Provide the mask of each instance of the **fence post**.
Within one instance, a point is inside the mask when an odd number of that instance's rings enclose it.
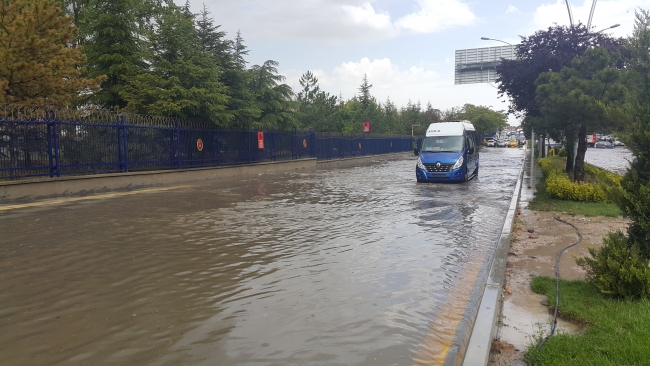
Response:
[[[178,118],[175,119],[175,123],[177,146],[177,165],[178,169],[181,169],[181,152],[180,133],[179,122]]]
[[[118,163],[118,169],[120,172],[123,170],[122,155],[122,143],[120,131],[121,131],[120,120],[120,116],[116,116],[115,122],[115,126],[117,134],[117,141]]]
[[[217,166],[220,166],[220,143],[219,136],[219,132],[218,130],[215,132],[216,136],[216,146],[217,162]]]
[[[248,140],[247,138],[248,144],[248,155],[249,165],[252,161],[251,142],[251,135],[252,135],[251,131],[247,131]]]
[[[277,159],[277,133],[275,130],[273,133],[272,131],[273,139],[273,148],[271,151],[271,159],[272,161],[276,161]]]
[[[54,161],[53,163],[52,140],[52,133],[51,131],[52,127],[52,123],[49,122],[49,117],[50,116],[46,117],[47,125],[47,140],[48,146],[49,168],[49,175],[51,179],[54,175],[53,173],[54,167],[53,168]]]
[[[291,143],[291,158],[292,160],[297,159],[297,148],[296,144],[298,143],[295,129],[294,129],[290,131]]]
[[[127,135],[126,116],[121,116],[122,127],[123,133],[123,141],[124,161],[125,171],[128,172],[129,170],[128,147]]]
[[[49,111],[51,112],[51,116],[53,128],[54,140],[55,167],[56,174],[57,175],[55,176],[60,177],[60,162],[59,157],[60,159],[59,150],[58,135],[56,117],[56,112],[54,111]]]

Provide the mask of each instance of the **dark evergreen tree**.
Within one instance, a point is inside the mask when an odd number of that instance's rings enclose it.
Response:
[[[279,74],[277,70],[278,62],[271,60],[267,60],[262,66],[255,65],[250,69],[251,79],[251,89],[255,96],[257,109],[262,110],[259,119],[253,123],[252,127],[258,129],[289,129],[297,127],[297,121],[295,117],[295,108],[292,100],[293,92],[289,86],[283,83],[285,77]]]
[[[359,93],[359,98],[363,112],[367,112],[373,99],[372,95],[370,94],[370,90],[373,85],[368,83],[367,74],[364,74],[362,83],[358,89]]]
[[[558,72],[564,67],[570,66],[574,58],[582,56],[587,49],[601,46],[610,51],[621,50],[623,39],[615,39],[604,33],[593,33],[581,24],[572,27],[558,26],[549,27],[548,30],[539,31],[528,37],[521,37],[521,43],[515,46],[516,60],[503,60],[497,67],[497,82],[499,86],[499,95],[508,94],[510,101],[509,112],[524,118],[524,128],[528,135],[533,128],[537,133],[558,135],[562,133],[567,139],[567,151],[569,155],[566,168],[568,174],[573,175],[573,145],[576,138],[585,138],[579,135],[577,127],[581,121],[574,121],[569,124],[560,126],[547,124],[552,121],[542,117],[540,105],[536,102],[536,80],[543,73],[551,71]]]
[[[136,22],[137,12],[140,4],[139,0],[93,0],[84,8],[82,22],[82,38],[84,42],[84,50],[88,58],[88,77],[107,76],[106,80],[101,84],[101,90],[91,98],[91,102],[100,106],[110,108],[116,107],[121,108],[125,107],[127,103],[120,94],[125,87],[128,80],[145,70],[146,65],[141,58],[138,29]]]
[[[225,38],[227,33],[218,29],[222,26],[214,24],[214,20],[210,17],[210,13],[204,3],[202,11],[198,14],[196,22],[197,34],[203,50],[212,56],[222,68],[229,68],[233,67],[230,63],[231,57],[232,59],[230,52],[233,46],[233,42]]]
[[[308,71],[300,77],[299,83],[304,88],[297,94],[298,110],[298,123],[301,128],[312,128],[318,131],[338,131],[338,98],[320,90],[318,80],[311,71]]]
[[[126,108],[135,112],[152,114],[206,119],[225,126],[233,117],[225,111],[229,97],[225,93],[227,88],[219,81],[220,71],[218,65],[202,48],[193,23],[180,8],[171,2],[167,2],[158,6],[158,12],[152,20],[154,25],[148,36],[149,44],[147,62],[150,66],[148,72],[142,73],[131,79],[121,95],[128,103]]]

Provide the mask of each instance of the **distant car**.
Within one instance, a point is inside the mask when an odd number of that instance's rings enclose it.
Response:
[[[518,141],[516,140],[512,140],[508,142],[507,146],[510,147],[518,147],[519,145]]]
[[[596,148],[600,148],[613,149],[616,147],[611,143],[607,141],[599,141],[597,142],[596,142],[594,147]]]
[[[487,140],[486,146],[489,147],[495,147],[496,145],[495,141],[493,140]]]
[[[503,140],[499,140],[498,142],[497,140],[496,146],[499,147],[506,147],[508,143],[507,141]]]
[[[619,140],[615,140],[613,143],[614,146],[625,146],[623,142]]]

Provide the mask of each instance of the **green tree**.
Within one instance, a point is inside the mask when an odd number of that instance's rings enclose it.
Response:
[[[623,39],[615,39],[603,33],[593,33],[582,24],[571,27],[557,26],[550,27],[546,30],[541,30],[528,37],[521,37],[521,42],[515,46],[516,60],[503,60],[497,67],[496,71],[498,75],[497,80],[500,95],[508,94],[510,102],[509,112],[523,119],[523,128],[530,137],[531,128],[543,136],[547,133],[554,133],[555,126],[547,126],[548,119],[542,117],[541,108],[536,99],[536,80],[541,74],[549,71],[558,72],[564,67],[570,66],[574,58],[584,55],[587,49],[603,46],[609,51],[619,51],[623,43]],[[571,125],[564,133],[567,138],[567,151],[569,155],[566,169],[567,173],[573,172],[573,146],[574,140],[571,136],[578,138],[577,133]]]
[[[259,120],[255,121],[251,127],[257,129],[289,129],[297,127],[294,104],[292,100],[293,92],[289,86],[283,83],[285,77],[279,74],[277,70],[278,63],[272,60],[268,60],[262,65],[255,65],[250,69],[251,79],[251,89],[255,96],[256,100],[256,106],[261,112]]]
[[[540,108],[541,119],[548,130],[561,128],[579,137],[573,179],[577,181],[584,181],[584,159],[587,148],[585,136],[588,131],[597,131],[608,125],[610,121],[606,119],[599,102],[615,103],[623,98],[626,89],[619,83],[619,73],[617,67],[620,63],[621,58],[618,52],[610,53],[602,47],[587,50],[584,57],[574,58],[571,67],[565,67],[559,72],[552,72],[542,73],[537,81],[537,96],[536,101]]]
[[[621,182],[622,190],[616,198],[617,203],[626,216],[630,218],[631,223],[628,228],[629,244],[630,248],[637,242],[644,257],[650,260],[650,12],[641,9],[636,12],[635,28],[626,45],[627,55],[627,66],[624,71],[623,79],[627,87],[626,99],[623,105],[608,104],[605,108],[609,118],[625,125],[625,132],[620,135],[633,156],[630,166]]]
[[[228,42],[229,47],[228,51],[224,53],[223,62],[223,70],[220,79],[227,88],[227,94],[229,98],[227,105],[227,112],[233,116],[231,126],[242,128],[250,128],[260,117],[262,112],[256,100],[256,97],[251,88],[253,74],[246,69],[246,61],[244,56],[248,54],[248,50],[244,43],[244,39],[238,30],[234,42]]]
[[[463,111],[460,115],[461,119],[469,120],[474,126],[479,137],[481,137],[485,134],[503,130],[507,125],[507,115],[503,112],[495,111],[488,107],[482,106],[477,106],[470,104],[464,104]]]
[[[98,84],[105,77],[84,78],[85,70],[83,66],[87,60],[80,47],[72,46],[78,30],[72,23],[72,18],[64,14],[59,3],[52,0],[2,0],[0,6],[0,102],[45,105],[44,104],[66,106],[78,102],[98,89]]]
[[[359,100],[361,104],[362,112],[367,113],[370,107],[370,104],[375,100],[370,93],[370,89],[371,89],[373,85],[369,83],[367,78],[367,74],[364,75],[362,82],[358,89],[359,93]],[[366,115],[361,117],[367,120],[368,118]]]
[[[219,80],[220,70],[216,62],[202,48],[191,18],[171,1],[160,5],[152,21],[154,25],[148,35],[149,47],[147,54],[148,72],[144,72],[129,80],[128,85],[119,93],[127,102],[125,109],[140,113],[206,119],[220,125],[227,125],[233,116],[225,111],[229,99],[226,93],[226,88]]]
[[[338,98],[320,90],[318,80],[311,71],[308,71],[300,77],[299,82],[303,89],[297,94],[298,110],[298,122],[300,127],[305,128],[312,128],[318,131],[338,131],[338,106],[339,108]]]
[[[139,34],[136,22],[140,0],[92,0],[84,7],[82,21],[82,36],[85,52],[88,58],[88,77],[95,77],[106,74],[106,79],[101,85],[101,90],[92,97],[91,101],[95,104],[109,108],[124,108],[128,102],[120,95],[127,84],[127,80],[134,77],[145,69],[146,65],[142,62],[140,47],[138,43]]]

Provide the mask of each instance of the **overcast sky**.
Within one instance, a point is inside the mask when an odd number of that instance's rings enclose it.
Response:
[[[434,108],[446,109],[468,103],[506,109],[506,103],[498,98],[495,86],[488,84],[454,85],[454,50],[504,45],[494,41],[481,41],[482,36],[517,44],[520,35],[528,36],[555,23],[569,25],[569,19],[565,0],[292,0],[191,0],[193,12],[198,13],[204,3],[217,24],[232,38],[239,29],[250,52],[247,58],[249,65],[260,64],[267,60],[279,61],[279,72],[287,78],[286,83],[297,91],[300,87],[297,79],[309,69],[319,78],[321,89],[348,99],[354,97],[365,73],[372,86],[371,93],[382,103],[389,97],[399,107],[407,104],[409,100],[421,102],[424,107],[430,101]],[[597,2],[592,24],[596,31],[620,23],[620,27],[607,31],[616,36],[627,36],[632,32],[635,8],[650,9],[650,0],[602,0]],[[571,0],[574,22],[581,21],[586,25],[593,0]],[[510,124],[519,124],[512,116]],[[175,0],[181,5],[186,0]]]

